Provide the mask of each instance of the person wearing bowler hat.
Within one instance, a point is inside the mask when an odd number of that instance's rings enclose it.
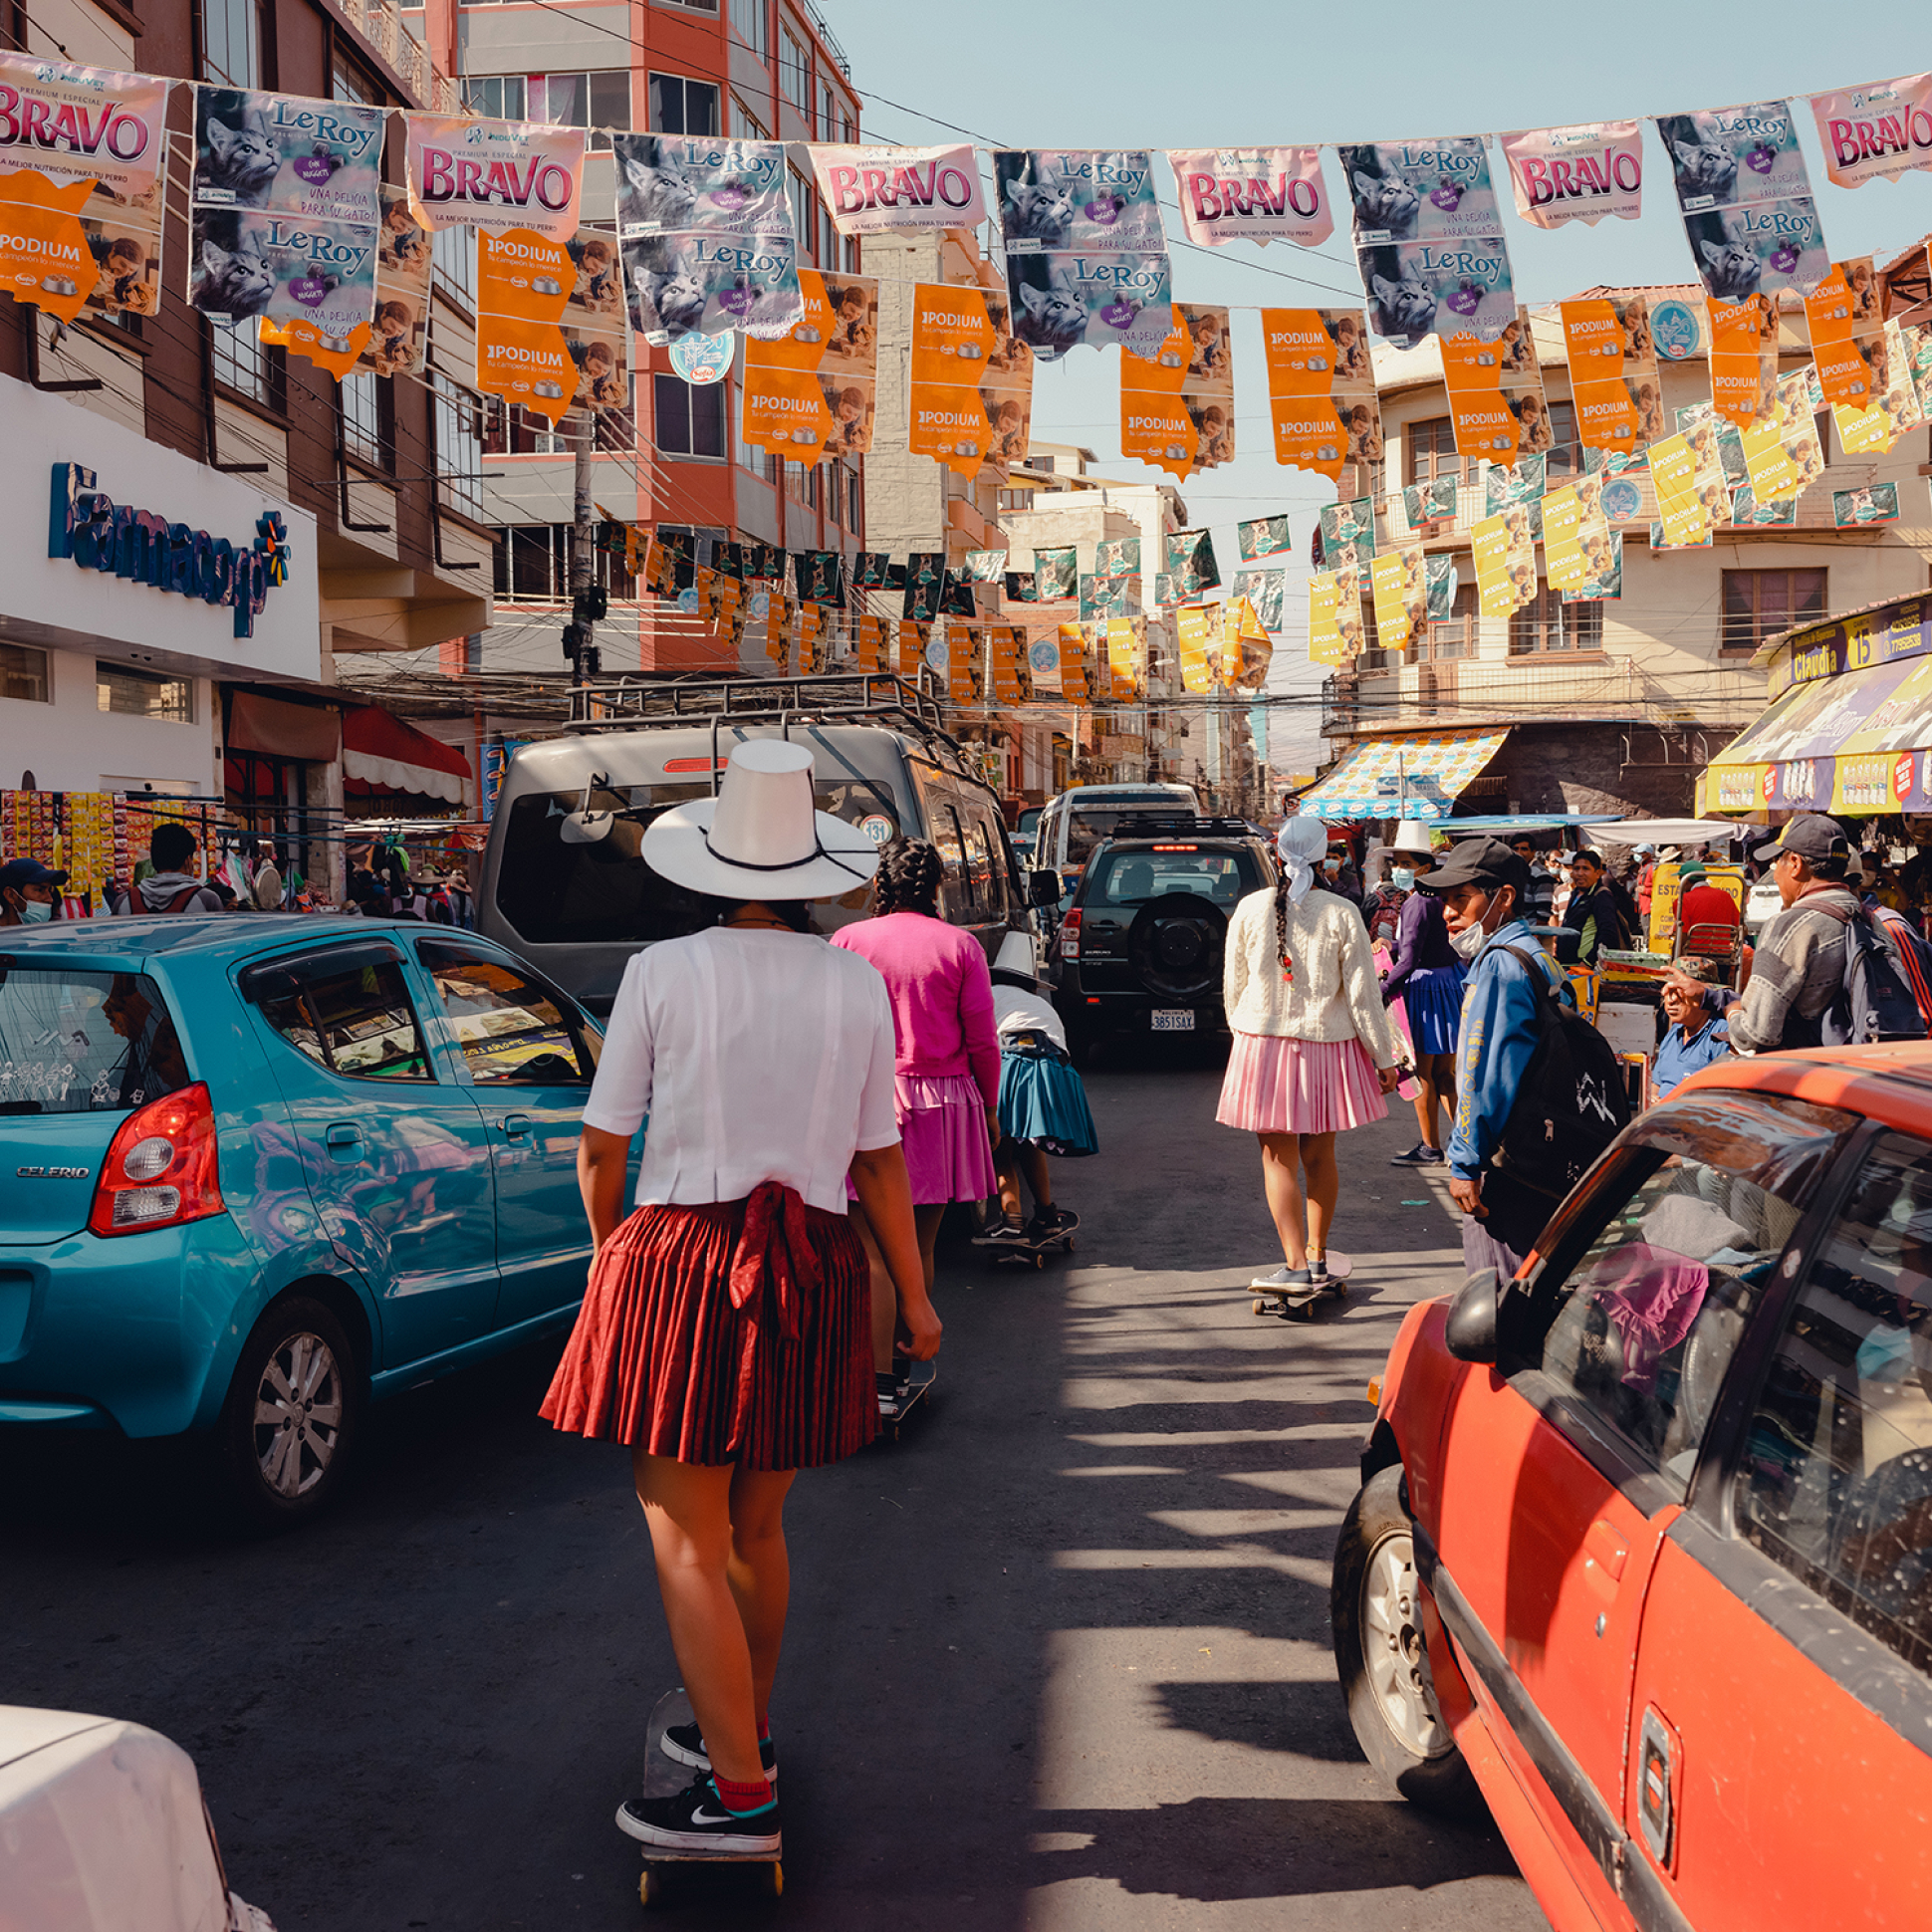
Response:
[[[1401,998],[1415,1058],[1416,1111],[1422,1138],[1414,1147],[1392,1159],[1391,1165],[1441,1165],[1444,1159],[1440,1122],[1455,1111],[1455,1051],[1466,967],[1452,946],[1438,898],[1410,889],[1401,908],[1382,994],[1385,1005]],[[1389,850],[1403,867],[1400,875],[1412,889],[1417,872],[1432,864],[1432,847],[1426,825],[1404,820]]]
[[[65,871],[51,868],[35,858],[22,856],[0,865],[0,928],[32,925],[60,918],[62,890],[70,875]]]
[[[1530,974],[1541,970],[1553,990],[1568,1001],[1566,976],[1541,948],[1521,905],[1529,883],[1529,867],[1517,853],[1496,839],[1478,838],[1460,842],[1441,864],[1418,877],[1417,888],[1440,901],[1453,948],[1469,968],[1460,1017],[1455,1120],[1447,1149],[1450,1191],[1463,1215],[1463,1257],[1470,1272],[1493,1267],[1502,1281],[1514,1277],[1541,1233],[1554,1202],[1491,1166],[1541,1034],[1538,995]]]
[[[769,1710],[790,1590],[782,1508],[797,1472],[850,1456],[875,1436],[867,1259],[845,1210],[848,1175],[891,1276],[907,1351],[929,1360],[942,1332],[926,1291],[894,1105],[892,1012],[883,980],[866,961],[812,934],[810,900],[841,896],[873,877],[878,850],[855,829],[813,809],[811,753],[791,742],[757,739],[734,748],[717,796],[666,810],[644,830],[640,855],[655,873],[711,902],[716,924],[635,954],[617,991],[585,1116],[578,1171],[596,1246],[588,1292],[541,1412],[559,1429],[628,1444],[676,1659],[696,1722],[667,1730],[662,1749],[697,1775],[671,1798],[626,1797],[617,1813],[618,1828],[649,1847],[772,1854],[782,1847]],[[627,1148],[648,1119],[633,1211],[623,1215]]]

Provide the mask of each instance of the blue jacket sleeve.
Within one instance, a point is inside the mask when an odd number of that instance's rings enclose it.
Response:
[[[1488,1166],[1538,1041],[1537,996],[1521,963],[1493,946],[1481,956],[1474,971],[1463,1008],[1457,1070],[1458,1099],[1456,1117],[1447,1152],[1447,1163],[1452,1173],[1475,1179]]]
[[[1425,905],[1422,895],[1411,891],[1400,908],[1395,939],[1391,951],[1391,967],[1382,989],[1385,1004],[1402,991],[1418,962],[1418,945]]]

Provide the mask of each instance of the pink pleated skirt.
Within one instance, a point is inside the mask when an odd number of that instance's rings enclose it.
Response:
[[[1359,1041],[1312,1042],[1273,1036],[1258,1036],[1236,1031],[1215,1118],[1224,1125],[1259,1133],[1326,1133],[1358,1127],[1388,1116],[1374,1063]]]
[[[914,1205],[983,1201],[996,1190],[986,1105],[976,1082],[969,1076],[928,1077],[900,1074],[895,1083],[896,1109]]]

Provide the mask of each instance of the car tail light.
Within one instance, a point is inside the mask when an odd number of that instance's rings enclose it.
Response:
[[[120,1127],[111,1145],[95,1193],[88,1225],[99,1236],[115,1236],[189,1222],[225,1211],[218,1180],[217,1135],[210,1095],[205,1084],[195,1084],[135,1109]]]
[[[1080,956],[1080,935],[1083,917],[1081,910],[1077,908],[1068,911],[1063,919],[1060,936],[1061,958],[1068,960],[1077,960]]]

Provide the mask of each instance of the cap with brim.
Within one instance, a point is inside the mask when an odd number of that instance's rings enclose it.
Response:
[[[813,807],[811,753],[803,746],[784,740],[754,740],[735,747],[715,798],[697,800],[664,813],[644,831],[640,855],[659,876],[702,894],[740,900],[790,900],[840,897],[871,881],[878,867],[881,851],[862,831]]]
[[[12,859],[0,866],[0,888],[21,889],[28,886],[58,886],[66,883],[70,876],[68,871],[50,867],[35,858],[23,856]]]
[[[1785,826],[1778,840],[1755,849],[1754,856],[1762,861],[1792,850],[1808,860],[1850,856],[1850,846],[1845,835],[1833,820],[1820,814],[1800,814]]]
[[[1490,888],[1509,885],[1521,892],[1529,885],[1529,868],[1514,850],[1496,839],[1482,838],[1458,842],[1442,864],[1417,876],[1416,886],[1425,893],[1440,894],[1469,884]]]

